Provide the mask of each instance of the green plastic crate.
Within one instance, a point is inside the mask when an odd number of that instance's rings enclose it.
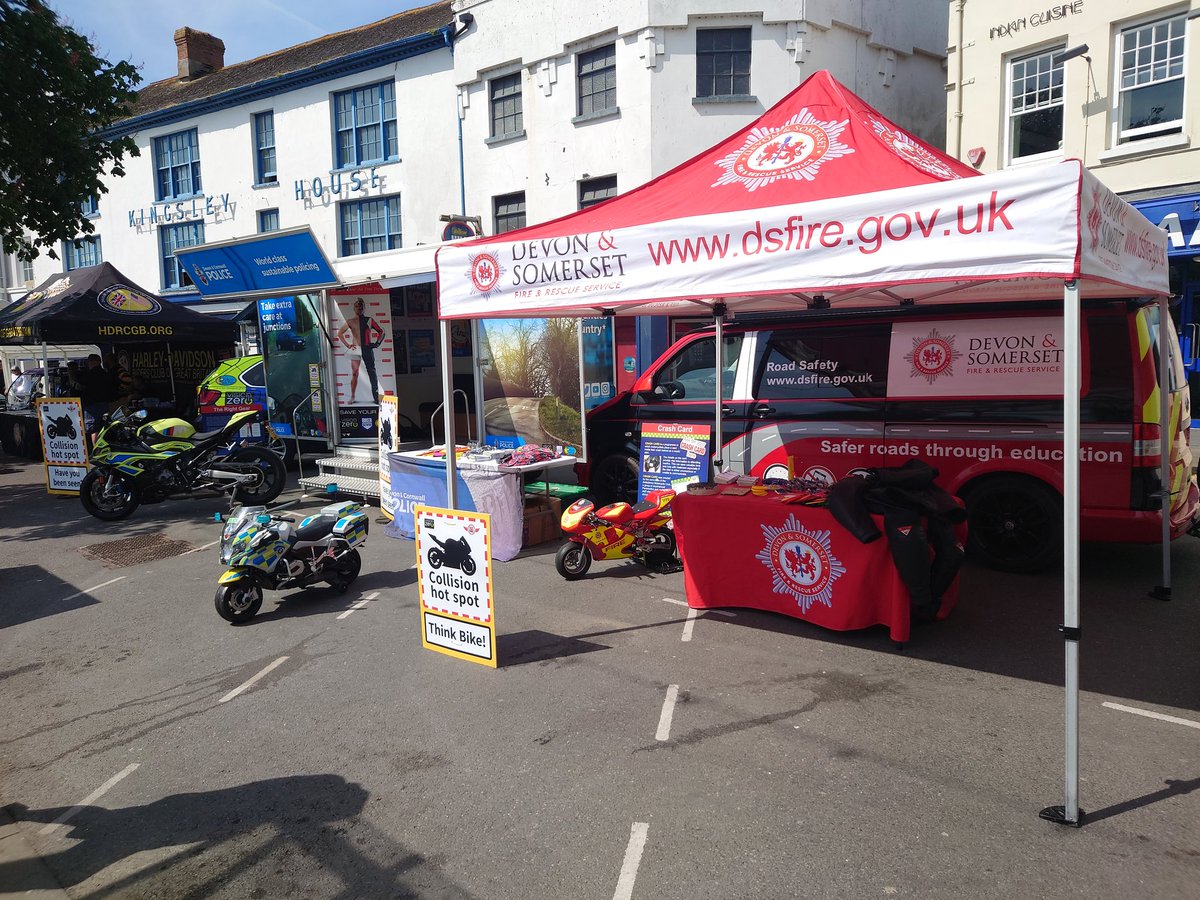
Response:
[[[587,493],[587,487],[577,485],[554,483],[550,483],[548,492],[550,496],[568,501],[566,505],[578,499]],[[526,494],[536,494],[545,495],[547,491],[547,482],[533,482],[526,485],[524,489]]]

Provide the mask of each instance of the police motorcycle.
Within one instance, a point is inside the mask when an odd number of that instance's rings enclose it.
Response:
[[[294,528],[295,518],[268,513],[263,506],[238,506],[229,514],[221,539],[221,563],[229,567],[219,579],[214,602],[217,613],[232,624],[248,622],[261,608],[264,591],[306,587],[321,581],[344,593],[362,569],[358,548],[365,544],[369,528],[369,520],[361,503],[343,502],[327,505]]]
[[[119,409],[110,414],[96,439],[91,456],[93,467],[81,482],[80,497],[84,508],[94,517],[110,522],[130,516],[139,505],[211,492],[231,492],[238,502],[264,504],[274,500],[285,487],[286,469],[278,456],[260,445],[242,445],[237,433],[266,415],[257,409],[235,413],[223,427],[203,434],[181,419],[169,418],[146,422],[147,412]]]

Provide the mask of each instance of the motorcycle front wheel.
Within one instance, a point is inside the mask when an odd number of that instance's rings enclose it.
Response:
[[[219,586],[214,601],[216,610],[222,618],[234,624],[240,624],[251,620],[261,607],[263,600],[263,591],[259,585],[243,580],[232,584]]]
[[[80,498],[83,506],[92,516],[105,521],[114,521],[128,517],[140,504],[140,495],[132,481],[118,472],[110,472],[97,468],[90,471],[84,478],[80,486]]]
[[[245,505],[264,505],[276,499],[284,488],[287,475],[283,462],[277,455],[262,447],[250,446],[236,450],[225,458],[225,463],[238,463],[236,471],[250,471],[251,465],[257,480],[239,485],[235,491],[234,498]]]
[[[433,548],[428,551],[427,558],[430,565],[433,569],[438,569],[444,564],[444,554],[439,548]]]
[[[361,569],[361,557],[356,549],[352,549],[336,561],[332,568],[334,574],[325,581],[343,594],[357,577]]]
[[[563,578],[569,581],[577,580],[585,576],[590,568],[592,560],[591,554],[584,545],[569,540],[557,552],[555,562],[556,569]]]

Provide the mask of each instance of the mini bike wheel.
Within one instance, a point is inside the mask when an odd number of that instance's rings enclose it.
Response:
[[[356,549],[352,549],[336,561],[333,569],[334,575],[325,581],[343,594],[358,576],[361,569],[361,557]]]
[[[647,537],[647,551],[650,553],[676,555],[676,540],[671,529],[663,528],[652,532]]]
[[[130,479],[116,472],[111,473],[113,484],[109,484],[109,473],[101,469],[92,469],[83,479],[80,486],[80,501],[88,513],[97,518],[106,521],[114,521],[125,518],[132,514],[140,504],[140,494]]]
[[[586,547],[572,540],[562,545],[556,555],[555,565],[558,572],[563,578],[570,581],[577,580],[585,576],[591,566],[592,558]]]
[[[261,607],[263,600],[262,587],[247,581],[241,581],[228,585],[221,585],[217,590],[214,601],[216,610],[222,618],[234,624],[244,623],[252,619]]]

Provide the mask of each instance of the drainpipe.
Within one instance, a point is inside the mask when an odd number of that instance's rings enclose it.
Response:
[[[961,161],[962,157],[963,95],[963,47],[964,11],[967,0],[953,0],[954,22],[953,44],[955,48],[955,104],[952,129],[953,145],[950,151],[950,155]]]
[[[458,148],[460,183],[460,214],[465,218],[466,214],[464,146],[463,139],[462,110],[460,109],[456,97],[456,111],[458,138]],[[474,20],[474,16],[470,13],[459,14],[460,29],[453,31],[448,27],[443,30],[443,37],[450,51],[453,60],[455,42],[468,31]]]

